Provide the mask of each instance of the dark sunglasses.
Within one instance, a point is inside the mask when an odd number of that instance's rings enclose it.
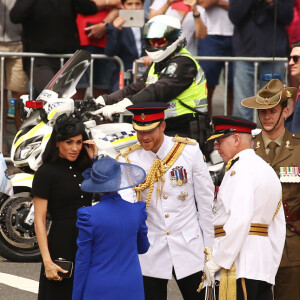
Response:
[[[167,42],[167,39],[164,37],[160,38],[153,38],[149,39],[149,42],[151,46],[153,46],[157,44],[157,45],[161,45]]]
[[[290,56],[289,58],[289,62],[291,59],[295,62],[293,63],[297,63],[300,57],[300,56],[296,55],[292,56]]]

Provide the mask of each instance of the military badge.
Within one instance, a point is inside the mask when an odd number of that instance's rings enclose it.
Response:
[[[177,197],[181,200],[184,201],[188,195],[188,193],[183,191],[181,191],[181,194]]]

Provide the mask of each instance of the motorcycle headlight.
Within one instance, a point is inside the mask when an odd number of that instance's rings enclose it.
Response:
[[[26,159],[31,155],[34,150],[38,148],[41,144],[42,143],[43,135],[39,135],[39,136],[34,137],[27,140],[21,143],[19,147],[17,148],[14,156],[14,160],[18,161]]]

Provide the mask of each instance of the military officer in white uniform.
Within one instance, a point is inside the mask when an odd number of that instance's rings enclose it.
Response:
[[[210,284],[214,284],[214,276],[217,271],[220,276],[219,299],[226,299],[225,294],[229,300],[239,299],[260,300],[273,300],[272,286],[275,282],[275,276],[279,266],[283,250],[285,235],[285,222],[283,208],[281,201],[281,184],[274,170],[251,149],[252,141],[251,129],[255,128],[256,124],[247,120],[236,117],[219,116],[213,118],[215,133],[209,139],[215,141],[214,149],[218,150],[224,161],[227,162],[225,175],[221,184],[213,205],[215,236],[212,259],[206,263],[204,271]]]
[[[211,247],[213,242],[213,231],[211,206],[213,201],[214,186],[198,145],[195,141],[188,138],[171,137],[164,135],[165,124],[164,117],[164,110],[168,108],[168,104],[155,102],[131,105],[127,109],[133,113],[133,126],[137,133],[139,143],[124,150],[118,159],[136,164],[144,168],[147,174],[146,181],[138,186],[135,191],[131,190],[131,195],[122,193],[123,198],[129,200],[136,194],[137,200],[146,201],[148,216],[147,222],[150,247],[147,253],[139,256],[143,275],[146,300],[167,300],[167,281],[174,276],[185,300],[204,299],[204,292],[197,293],[197,289],[201,280],[202,272],[204,265],[204,247]]]

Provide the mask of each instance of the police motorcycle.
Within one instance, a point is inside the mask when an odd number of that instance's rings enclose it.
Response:
[[[137,142],[136,134],[130,123],[109,123],[96,125],[102,120],[90,113],[100,108],[91,98],[85,101],[75,101],[71,98],[76,92],[76,85],[84,72],[90,64],[91,56],[89,52],[79,50],[73,55],[53,78],[36,100],[28,100],[28,97],[23,97],[19,104],[24,122],[14,138],[11,150],[11,159],[13,165],[21,171],[12,175],[11,179],[14,195],[0,193],[0,255],[8,260],[23,262],[40,260],[40,254],[34,230],[34,208],[31,194],[31,190],[34,173],[42,163],[42,154],[51,135],[56,118],[63,113],[74,114],[83,121],[89,137],[95,141],[100,154],[115,157],[121,149],[129,146]],[[50,218],[47,218],[47,228],[49,231],[51,224]]]

